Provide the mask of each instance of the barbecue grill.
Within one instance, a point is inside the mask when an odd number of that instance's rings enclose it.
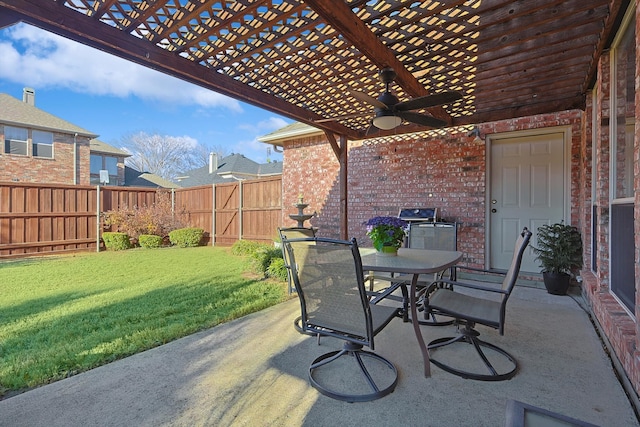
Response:
[[[457,224],[454,222],[438,222],[437,215],[438,208],[402,208],[399,212],[398,217],[409,223],[408,237],[405,241],[405,247],[419,249],[449,250],[453,251],[457,250]]]

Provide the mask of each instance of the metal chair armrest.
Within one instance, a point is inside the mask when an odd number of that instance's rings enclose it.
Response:
[[[455,287],[457,286],[467,288],[484,291],[497,293],[504,294],[509,293],[505,290],[500,288],[486,286],[464,282],[457,281],[445,279],[438,279],[430,284],[429,289],[440,284],[444,284],[451,285]]]

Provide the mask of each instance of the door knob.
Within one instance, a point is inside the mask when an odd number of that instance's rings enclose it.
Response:
[[[492,209],[491,210],[492,213],[496,213],[497,211],[498,210],[494,208]]]

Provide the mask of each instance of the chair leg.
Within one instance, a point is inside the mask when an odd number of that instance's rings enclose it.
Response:
[[[421,325],[432,326],[446,326],[454,324],[455,319],[445,318],[448,320],[442,320],[442,317],[437,317],[432,311],[424,311],[428,301],[429,295],[437,289],[443,288],[452,290],[453,286],[449,284],[442,284],[441,282],[437,282],[432,286],[423,288],[418,295],[418,311],[423,312],[424,320],[420,320],[417,322]],[[439,277],[441,278],[444,272],[441,272]]]
[[[315,334],[312,332],[304,331],[300,323],[301,323],[301,316],[298,316],[294,321],[294,328],[300,333],[312,336],[316,335],[317,337],[317,342],[319,346],[320,344],[320,340],[321,334],[319,333],[315,333]]]
[[[386,359],[372,352],[363,350],[362,345],[346,342],[343,349],[327,353],[320,356],[313,361],[309,369],[309,379],[311,384],[322,394],[334,399],[349,402],[362,402],[375,400],[387,395],[394,391],[398,381],[398,374],[394,365]],[[335,373],[328,375],[328,380],[323,382],[319,368],[331,369],[330,364],[344,356],[354,360],[364,378],[364,382],[360,380],[345,378]],[[348,389],[356,383],[362,383],[362,390]],[[372,365],[378,366],[367,366],[367,360]]]
[[[468,321],[455,337],[446,337],[437,339],[430,342],[427,347],[430,351],[430,360],[433,364],[446,371],[466,379],[472,379],[486,381],[500,381],[510,379],[516,374],[518,366],[514,357],[504,350],[495,345],[479,339],[479,333],[473,328],[474,324]],[[478,356],[485,366],[488,372],[470,372],[453,366],[437,359],[433,356],[437,349],[457,343],[472,344]],[[485,350],[495,353],[492,361]],[[494,367],[499,362],[501,368]]]

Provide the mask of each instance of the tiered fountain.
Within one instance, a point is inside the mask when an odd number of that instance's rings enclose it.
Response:
[[[305,214],[303,210],[309,205],[304,202],[302,194],[300,194],[298,199],[298,203],[293,205],[295,207],[299,210],[297,214],[290,214],[289,217],[294,220],[298,221],[297,227],[304,228],[304,222],[317,215],[317,211],[312,214]]]

